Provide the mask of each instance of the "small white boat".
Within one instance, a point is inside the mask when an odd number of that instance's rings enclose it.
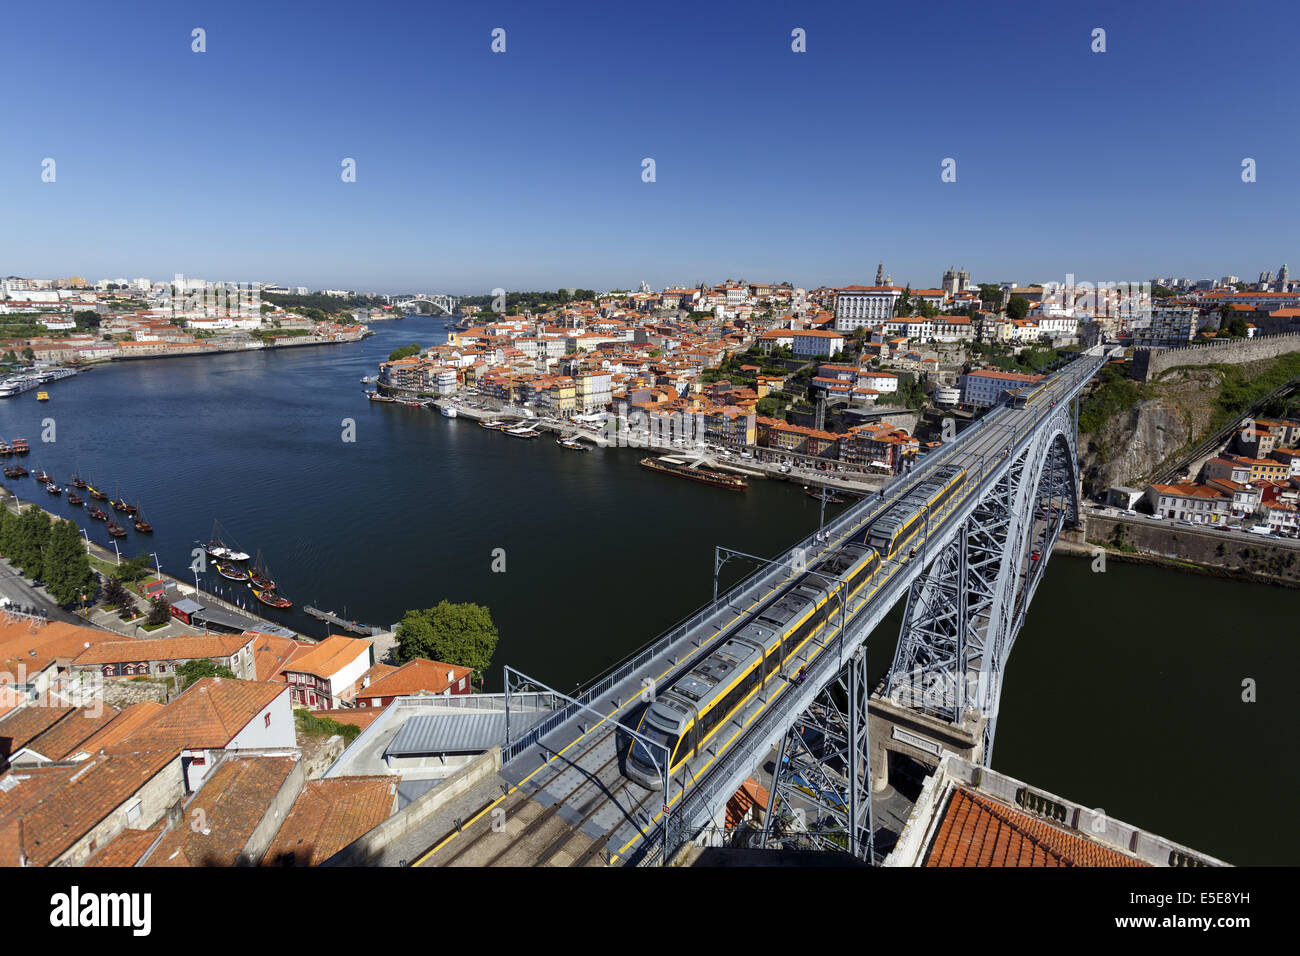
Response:
[[[440,407],[440,412],[444,417],[453,418],[457,418],[457,411],[453,406],[445,405]]]

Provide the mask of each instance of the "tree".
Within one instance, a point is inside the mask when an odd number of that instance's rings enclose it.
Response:
[[[424,610],[411,610],[405,614],[396,632],[398,643],[396,654],[399,664],[417,658],[427,658],[454,665],[471,667],[479,677],[490,663],[500,636],[487,608],[473,603],[456,604],[443,600],[435,607]]]
[[[236,674],[227,667],[218,665],[209,658],[188,661],[177,669],[177,673],[184,678],[187,686],[207,677],[236,678]]]
[[[30,346],[24,348],[21,354],[26,361],[34,361],[36,355]]]
[[[909,317],[912,313],[911,293],[909,284],[897,299],[895,304],[894,313],[895,317]]]
[[[100,317],[98,312],[92,309],[76,311],[73,317],[78,326],[83,326],[91,328],[97,328],[100,323]]]
[[[19,517],[10,559],[21,569],[24,575],[33,579],[39,579],[45,573],[44,553],[50,534],[50,516],[41,509],[30,505]]]
[[[156,626],[163,625],[169,622],[171,617],[169,605],[160,597],[156,597],[150,601],[150,609],[145,622],[146,626]]]
[[[391,352],[388,361],[396,361],[411,356],[420,354],[421,346],[417,343],[411,343],[410,345],[398,348]]]
[[[58,520],[50,530],[44,560],[44,571],[46,586],[53,597],[61,604],[70,604],[81,599],[90,592],[95,577],[76,526],[70,521]]]
[[[113,577],[125,584],[129,584],[150,576],[153,570],[149,562],[149,554],[142,552],[123,562],[112,572]]]
[[[1007,315],[1014,320],[1023,320],[1028,313],[1029,309],[1029,303],[1027,299],[1021,296],[1012,296],[1007,305]]]
[[[135,605],[133,597],[117,577],[111,576],[105,579],[102,595],[105,604],[109,606],[133,610]]]
[[[1235,317],[1230,322],[1228,326],[1228,334],[1235,338],[1244,338],[1248,337],[1248,329],[1246,321],[1240,317]]]

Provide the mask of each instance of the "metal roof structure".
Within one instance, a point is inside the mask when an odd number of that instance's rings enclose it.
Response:
[[[411,717],[403,725],[384,752],[385,758],[480,753],[505,740],[506,714],[502,712],[475,712],[447,714],[424,714]]]

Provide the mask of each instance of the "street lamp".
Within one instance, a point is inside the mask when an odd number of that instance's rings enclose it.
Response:
[[[161,579],[161,573],[160,562],[158,556],[156,552],[152,552],[149,554],[155,558],[155,565],[156,569],[159,579]]]
[[[91,552],[91,547],[89,539],[88,534],[84,528],[81,528],[81,532],[86,542],[86,552],[89,556]]]
[[[115,550],[116,558],[116,562],[120,567],[120,551],[116,542],[116,539],[111,539],[113,545]]]

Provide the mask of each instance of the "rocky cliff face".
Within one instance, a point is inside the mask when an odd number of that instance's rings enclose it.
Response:
[[[1188,369],[1169,373],[1148,388],[1152,395],[1106,422],[1098,432],[1080,435],[1079,443],[1085,493],[1091,496],[1104,496],[1106,489],[1112,485],[1144,486],[1146,478],[1163,462],[1208,432],[1215,398],[1219,395],[1220,377],[1216,370]]]

